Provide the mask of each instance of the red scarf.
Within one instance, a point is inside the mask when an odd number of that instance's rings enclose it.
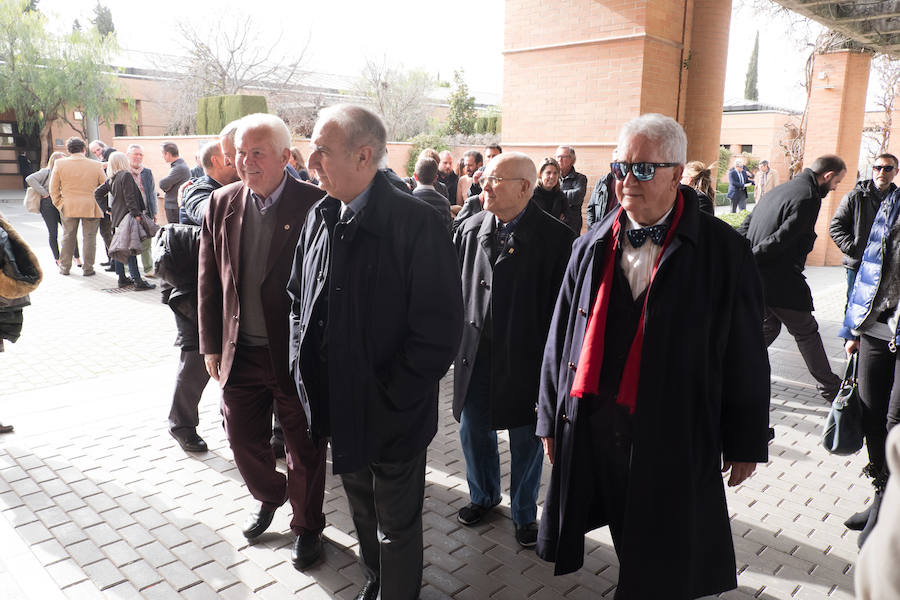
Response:
[[[586,395],[596,395],[599,391],[599,382],[603,361],[605,331],[613,282],[614,264],[621,226],[620,221],[622,210],[620,206],[612,228],[612,243],[606,245],[603,275],[589,319],[572,388],[570,393],[572,397],[582,398]],[[628,354],[616,399],[617,403],[628,408],[630,413],[634,414],[639,379],[644,330],[644,319],[651,286],[666,248],[672,239],[683,212],[684,203],[682,193],[678,190],[673,217],[660,252],[653,267],[646,291],[644,303],[637,329]]]

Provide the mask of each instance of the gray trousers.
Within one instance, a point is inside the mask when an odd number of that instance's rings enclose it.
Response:
[[[142,251],[140,256],[144,274],[148,274],[153,272],[153,263],[151,251],[151,238],[145,238],[141,243]]]
[[[82,235],[81,253],[84,265],[84,273],[92,272],[95,261],[96,241],[100,218],[71,218],[62,216],[63,236],[62,245],[60,253],[60,265],[67,272],[71,267],[79,222],[81,223]]]
[[[427,450],[424,450],[410,461],[389,463],[372,463],[360,471],[341,475],[360,546],[360,564],[367,579],[380,579],[380,598],[395,600],[414,600],[419,598],[423,568],[423,536],[422,513],[424,497],[425,464]]]
[[[810,373],[817,382],[817,388],[820,394],[829,401],[833,399],[841,385],[841,379],[832,370],[819,333],[817,322],[810,312],[792,310],[767,306],[763,323],[764,338],[767,346],[771,345],[780,333],[782,322],[793,337]]]
[[[203,392],[210,377],[206,369],[204,358],[197,350],[189,351],[182,350],[180,355],[172,404],[168,418],[170,431],[185,430],[196,431],[199,421],[198,406]]]

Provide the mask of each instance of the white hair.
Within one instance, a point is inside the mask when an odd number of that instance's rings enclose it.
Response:
[[[333,123],[341,129],[345,137],[345,142],[348,150],[353,150],[362,146],[370,146],[373,150],[373,163],[380,168],[387,164],[386,130],[382,120],[377,114],[363,107],[350,104],[336,104],[321,110],[316,125],[316,130],[328,123]]]
[[[686,156],[687,138],[682,126],[672,118],[658,113],[647,113],[628,121],[621,129],[618,140],[618,148],[623,148],[629,140],[639,137],[644,137],[651,141],[660,151],[662,162],[686,163]]]
[[[235,138],[243,136],[247,131],[254,130],[264,130],[268,132],[270,140],[275,150],[279,152],[285,150],[289,150],[292,144],[292,140],[290,132],[284,121],[277,116],[265,113],[254,113],[241,118],[237,123]]]
[[[220,141],[224,139],[229,139],[233,143],[240,122],[240,118],[227,124],[220,132],[218,137]]]
[[[734,165],[737,166],[744,166],[744,162],[743,159],[739,158],[735,160]]]
[[[142,145],[134,143],[130,144],[127,148],[126,153],[130,153],[134,150],[137,150],[143,153],[144,150]]]

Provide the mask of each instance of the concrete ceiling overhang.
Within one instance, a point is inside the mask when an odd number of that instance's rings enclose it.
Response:
[[[776,0],[779,4],[846,36],[861,47],[900,58],[900,0]]]

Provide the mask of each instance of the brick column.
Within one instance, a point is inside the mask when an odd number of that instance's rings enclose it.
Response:
[[[812,88],[807,122],[804,155],[804,166],[808,167],[819,156],[826,154],[836,154],[846,161],[848,172],[838,189],[824,198],[815,229],[818,236],[813,250],[807,258],[807,264],[816,266],[840,265],[842,254],[830,238],[828,227],[840,200],[855,186],[865,109],[865,103],[872,53],[856,50],[841,50],[816,56],[812,76]]]
[[[721,132],[721,120],[728,48],[728,41],[732,4],[731,0],[694,0],[689,50],[686,54],[686,75],[687,79],[683,123],[688,139],[687,158],[713,164],[713,181],[717,180],[716,165]]]

